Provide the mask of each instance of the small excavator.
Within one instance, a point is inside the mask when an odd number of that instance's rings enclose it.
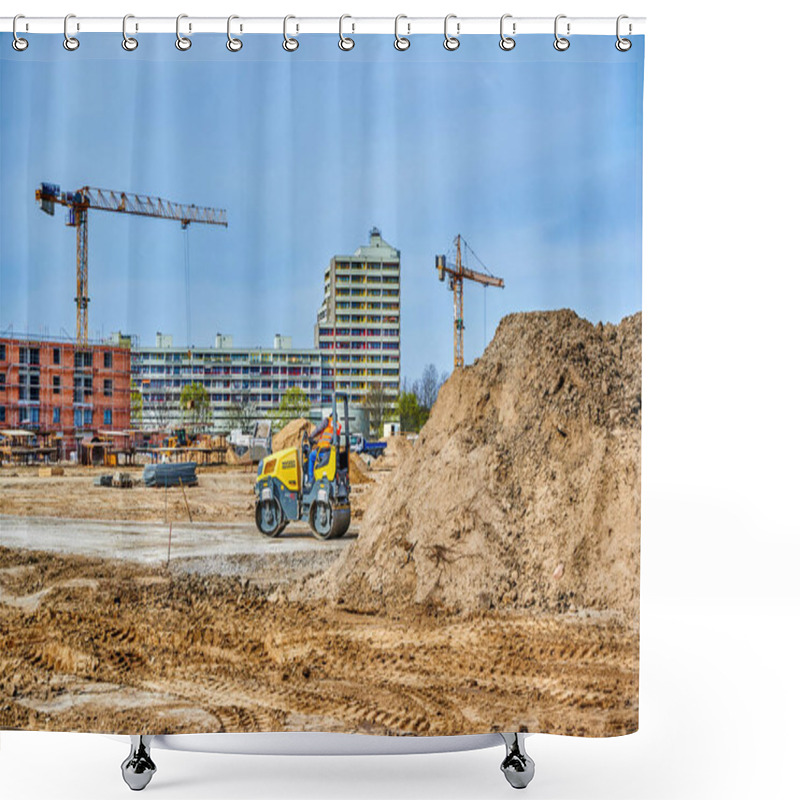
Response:
[[[344,430],[340,431],[335,398],[331,415],[333,434],[332,447],[319,449],[314,465],[312,481],[308,473],[308,461],[313,445],[304,430],[300,446],[273,453],[260,462],[254,490],[256,495],[255,520],[259,531],[270,538],[278,537],[291,521],[307,521],[314,536],[321,540],[340,538],[348,530],[351,516],[350,507],[349,461],[350,447],[348,398],[344,396]]]

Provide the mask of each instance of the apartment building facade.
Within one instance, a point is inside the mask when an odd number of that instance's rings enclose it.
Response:
[[[337,255],[332,258],[324,277],[324,299],[318,312],[315,330],[315,344],[322,352],[332,354],[336,391],[348,393],[353,404],[363,403],[371,391],[380,388],[390,403],[396,401],[400,387],[400,251],[386,242],[377,228],[372,228],[369,244],[358,248],[353,255]]]
[[[302,390],[308,398],[312,413],[318,416],[322,407],[331,404],[333,384],[332,369],[322,352],[314,348],[306,349],[292,347],[292,337],[276,335],[272,349],[234,347],[232,336],[218,334],[213,347],[188,349],[173,346],[172,336],[158,333],[155,347],[135,349],[132,356],[133,387],[141,394],[141,428],[163,430],[181,426],[184,415],[180,403],[181,394],[188,385],[198,384],[206,390],[210,403],[210,416],[206,426],[215,431],[227,431],[240,425],[243,418],[256,419],[270,416],[278,409],[286,392],[293,387]]]
[[[207,427],[221,433],[239,425],[244,417],[255,419],[274,416],[288,390],[301,389],[310,403],[309,416],[317,419],[331,407],[335,393],[348,393],[352,406],[358,407],[375,384],[383,388],[388,404],[398,397],[400,384],[400,252],[382,239],[379,229],[371,230],[369,244],[357,249],[353,255],[333,256],[324,275],[324,301],[318,313],[314,331],[314,348],[294,348],[291,336],[276,334],[271,348],[235,348],[232,336],[218,333],[213,346],[206,348],[175,347],[171,335],[158,333],[153,347],[133,347],[132,372],[134,389],[141,396],[141,414],[135,423],[145,429],[164,430],[181,426],[185,417],[180,405],[180,394],[191,384],[202,385],[210,399],[210,416]]]
[[[9,334],[0,338],[0,428],[26,429],[40,433],[58,433],[63,435],[66,450],[73,448],[76,438],[87,434],[129,430],[131,422],[131,351],[129,341],[123,337],[113,342],[94,343],[79,347],[71,340]]]

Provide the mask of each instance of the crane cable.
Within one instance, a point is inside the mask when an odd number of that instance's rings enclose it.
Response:
[[[189,225],[184,228],[184,256],[185,278],[186,329],[186,340],[187,348],[191,348],[192,344],[191,337],[191,308],[190,285],[190,264],[189,241]]]

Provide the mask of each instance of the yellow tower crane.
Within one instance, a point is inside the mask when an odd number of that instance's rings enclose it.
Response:
[[[436,255],[436,267],[440,281],[445,281],[445,275],[449,276],[449,288],[453,291],[454,301],[454,368],[464,367],[464,353],[463,340],[464,318],[463,282],[466,278],[485,286],[504,287],[503,279],[487,273],[483,273],[467,268],[462,261],[462,244],[472,252],[460,233],[454,240],[456,251],[456,261],[455,266],[449,266],[445,255]]]
[[[192,223],[227,226],[226,210],[180,204],[154,197],[138,194],[84,187],[73,192],[62,192],[57,184],[43,183],[36,189],[35,196],[40,208],[52,217],[56,205],[66,206],[67,210],[67,226],[76,227],[77,243],[76,270],[76,345],[86,346],[88,342],[88,213],[90,209],[121,213],[179,221],[184,230]]]

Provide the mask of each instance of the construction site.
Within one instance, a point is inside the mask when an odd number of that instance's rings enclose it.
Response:
[[[166,338],[155,348],[139,348],[135,334],[100,343],[89,342],[87,221],[90,209],[225,226],[225,211],[85,188],[71,194],[43,183],[36,196],[45,213],[64,205],[78,245],[76,339],[60,342],[11,335],[0,340],[0,462],[0,728],[153,733],[307,730],[430,736],[508,730],[595,736],[628,734],[638,727],[638,670],[642,313],[613,324],[592,324],[568,309],[505,315],[484,352],[470,365],[464,357],[464,281],[502,289],[503,278],[466,266],[458,235],[454,258],[431,258],[431,279],[444,281],[453,301],[453,368],[419,433],[408,437],[385,412],[377,435],[367,409],[372,384],[378,382],[390,409],[400,390],[399,254],[373,228],[368,246],[331,260],[315,325],[315,347],[298,351],[282,336],[270,350],[236,350],[224,339],[217,348],[178,352]],[[290,389],[304,391],[309,401],[297,417],[270,418]],[[255,403],[253,426],[226,427],[222,411],[245,401]],[[206,382],[208,405],[200,416],[196,400],[181,402],[185,386]]]

